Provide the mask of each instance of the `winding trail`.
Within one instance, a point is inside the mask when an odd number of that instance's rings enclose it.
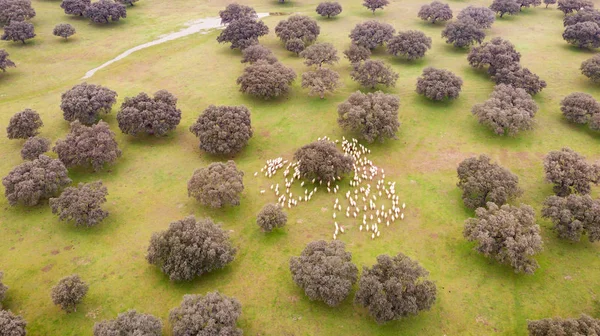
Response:
[[[164,35],[157,39],[134,47],[125,51],[116,57],[93,69],[88,71],[82,79],[86,79],[90,78],[98,71],[114,63],[127,57],[137,51],[157,45],[196,33],[206,34],[212,29],[221,29],[225,27],[221,25],[219,17],[209,17],[191,21],[185,24],[187,27],[179,31]],[[269,16],[269,13],[258,13],[258,18],[263,18]]]

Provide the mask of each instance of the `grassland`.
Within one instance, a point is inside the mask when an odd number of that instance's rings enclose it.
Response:
[[[119,104],[126,96],[166,89],[177,96],[183,115],[180,127],[166,138],[133,138],[119,133],[114,112],[104,118],[116,133],[124,156],[110,169],[97,173],[82,169],[69,171],[74,183],[103,180],[110,192],[106,208],[112,214],[97,228],[81,229],[58,221],[46,205],[30,208],[11,206],[0,196],[0,268],[10,289],[4,306],[26,317],[29,335],[90,335],[93,323],[132,308],[159,316],[166,324],[169,310],[179,304],[184,294],[217,290],[239,299],[244,304],[239,326],[249,335],[526,335],[526,320],[555,316],[577,316],[583,312],[599,318],[600,246],[584,241],[574,244],[560,241],[550,232],[550,223],[540,218],[545,249],[537,258],[541,266],[534,276],[519,275],[473,252],[473,245],[462,238],[463,221],[474,214],[463,207],[456,184],[455,167],[464,158],[484,152],[519,176],[524,195],[517,201],[533,205],[539,213],[543,199],[553,191],[543,180],[542,157],[549,151],[568,146],[594,160],[599,159],[597,134],[564,122],[559,110],[558,101],[573,91],[588,92],[600,100],[600,90],[578,72],[579,64],[593,54],[569,47],[562,39],[562,13],[554,9],[525,9],[520,15],[497,20],[487,37],[501,36],[513,42],[522,54],[522,63],[548,82],[548,88],[534,98],[540,106],[536,129],[513,138],[498,137],[479,125],[470,112],[472,105],[486,99],[494,85],[484,74],[469,68],[465,52],[446,45],[439,35],[443,26],[423,23],[415,16],[423,1],[394,1],[386,10],[373,15],[356,0],[341,0],[345,12],[334,20],[319,19],[313,11],[319,1],[299,0],[285,4],[266,1],[240,1],[254,6],[258,12],[301,12],[316,18],[321,26],[319,41],[332,43],[341,50],[349,45],[348,33],[356,23],[373,18],[392,24],[397,30],[420,29],[433,38],[433,48],[423,60],[411,63],[394,59],[379,49],[373,57],[387,61],[400,75],[397,87],[385,91],[401,97],[399,140],[371,145],[373,159],[397,185],[398,194],[408,206],[407,219],[383,230],[381,239],[372,241],[355,229],[342,236],[357,265],[373,265],[378,254],[404,252],[428,269],[440,292],[432,310],[410,318],[380,326],[349,299],[335,309],[308,300],[292,282],[287,261],[313,239],[330,239],[332,219],[321,208],[329,207],[335,196],[321,193],[311,202],[289,211],[289,224],[282,232],[264,236],[255,225],[255,215],[263,205],[274,200],[274,195],[258,195],[273,182],[252,176],[270,157],[291,157],[296,148],[324,135],[340,138],[343,134],[336,123],[336,106],[359,87],[349,79],[350,65],[345,59],[333,68],[342,75],[344,84],[337,94],[325,100],[308,97],[297,80],[289,97],[274,101],[260,101],[241,95],[234,81],[243,70],[239,53],[215,42],[217,32],[193,35],[141,51],[98,72],[88,82],[104,85],[119,92]],[[11,115],[29,106],[39,112],[45,124],[41,135],[56,141],[69,131],[60,111],[60,94],[79,82],[84,73],[132,47],[183,27],[185,21],[216,15],[224,1],[142,0],[128,11],[128,19],[106,26],[89,25],[85,20],[64,15],[57,0],[33,0],[38,15],[33,20],[38,36],[26,45],[1,42],[19,67],[0,75],[0,126],[5,127]],[[247,148],[234,160],[246,172],[245,189],[240,207],[217,210],[206,209],[187,196],[186,183],[194,170],[218,159],[199,151],[195,137],[186,129],[209,104],[244,104],[251,109],[255,134]],[[226,268],[189,283],[171,283],[166,276],[143,259],[151,233],[166,228],[170,222],[191,214],[211,217],[225,225],[239,250],[236,260]],[[426,66],[444,67],[460,75],[465,82],[460,98],[452,103],[431,103],[414,93],[416,79]],[[66,315],[50,302],[50,288],[62,277],[76,272],[90,284],[90,291],[76,313]],[[271,30],[282,17],[272,16],[264,19],[272,32],[260,42],[272,49],[283,63],[293,67],[299,74],[306,70],[300,59],[286,52]],[[21,161],[19,153],[22,142],[0,138],[0,175],[4,176]],[[51,35],[53,25],[64,21],[73,24],[79,32],[67,43]],[[487,5],[486,1],[449,1],[455,13],[470,4]]]

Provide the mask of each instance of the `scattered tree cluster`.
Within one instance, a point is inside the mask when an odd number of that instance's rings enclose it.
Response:
[[[76,311],[76,305],[81,302],[88,291],[89,286],[84,282],[81,279],[77,274],[75,274],[62,278],[57,285],[52,288],[51,297],[54,304],[59,306],[68,313]]]
[[[58,215],[60,220],[65,221],[70,221],[74,222],[75,226],[82,226],[91,227],[96,225],[108,216],[108,212],[102,209],[102,205],[106,202],[106,197],[108,194],[107,188],[100,181],[88,183],[81,183],[76,187],[69,187],[64,190],[58,198],[50,198],[49,203],[53,213]]]
[[[309,179],[315,178],[324,182],[329,182],[337,180],[340,177],[351,172],[353,168],[353,158],[345,155],[337,149],[334,143],[326,140],[320,140],[304,146],[297,150],[294,155],[294,159],[299,162],[298,167],[301,177]]]
[[[7,25],[13,22],[21,22],[32,18],[36,16],[36,12],[32,6],[30,0],[0,0],[0,24]]]
[[[127,14],[126,12],[126,8],[123,4],[109,0],[100,0],[93,3],[86,7],[83,13],[85,17],[90,19],[94,23],[99,24],[103,24],[108,23],[111,21],[115,22],[120,20],[122,18],[126,18]]]
[[[501,16],[499,17],[502,18],[504,14],[514,15],[519,13],[521,9],[521,5],[515,0],[493,0],[492,4],[490,5],[490,9]]]
[[[327,92],[332,93],[339,87],[340,83],[339,81],[340,77],[338,73],[330,69],[320,67],[315,70],[309,71],[302,74],[302,87],[310,90],[308,94],[319,96],[322,100]]]
[[[448,23],[440,35],[446,39],[446,43],[452,44],[458,48],[466,48],[477,43],[482,43],[485,37],[485,32],[478,26],[474,20],[468,17]]]
[[[38,204],[42,201],[58,194],[61,188],[71,183],[71,181],[68,177],[66,168],[60,160],[51,158],[41,154],[38,158],[31,161],[27,161],[17,166],[2,180],[5,190],[5,195],[10,205],[14,206],[20,203],[29,206],[34,206]]]
[[[596,335],[600,333],[600,320],[591,317],[583,313],[579,319],[571,318],[550,318],[532,321],[528,321],[528,328],[529,336],[574,335]]]
[[[492,163],[490,158],[484,154],[477,157],[468,158],[462,161],[457,168],[457,172],[459,180],[457,186],[463,191],[462,196],[463,201],[466,207],[473,209],[485,206],[488,202],[492,202],[498,205],[502,205],[506,203],[510,200],[519,196],[522,192],[518,186],[518,177],[505,168],[495,163]]]
[[[594,242],[600,240],[600,201],[592,199],[589,195],[580,195],[572,194],[566,197],[550,196],[545,200],[542,212],[543,217],[551,219],[554,225],[553,229],[557,233],[560,238],[575,241],[579,241],[582,235],[587,235],[590,242]]]
[[[133,135],[143,133],[156,136],[163,136],[168,132],[176,128],[181,119],[181,111],[177,107],[177,98],[172,94],[165,90],[160,90],[155,93],[153,99],[143,92],[132,98],[127,97],[121,106],[121,108],[117,115],[117,119],[119,127],[123,133]]]
[[[50,150],[50,142],[47,138],[39,137],[35,136],[30,138],[24,143],[20,153],[22,158],[25,160],[33,160],[39,157],[39,155],[46,153]]]
[[[384,85],[382,86],[392,87],[396,85],[396,82],[399,77],[398,73],[394,72],[391,67],[380,60],[370,60],[370,59],[363,62],[353,64],[353,69],[350,74],[351,78],[362,86],[373,89],[378,85]]]
[[[344,54],[347,59],[353,64],[363,61],[367,60],[371,56],[371,52],[368,48],[352,43],[347,50],[344,51]]]
[[[210,105],[198,118],[196,122],[190,127],[190,131],[200,139],[199,148],[213,155],[233,155],[239,153],[247,144],[253,133],[251,126],[251,114],[247,107],[243,106],[218,106]]]
[[[490,127],[497,135],[504,135],[515,136],[521,131],[532,129],[535,123],[534,117],[538,109],[538,106],[528,93],[523,89],[503,84],[499,84],[494,89],[489,99],[483,103],[477,104],[472,108],[472,112],[478,119],[481,124]]]
[[[416,92],[423,95],[429,99],[438,101],[445,100],[452,100],[458,98],[463,83],[462,79],[446,69],[439,69],[431,67],[428,67],[423,70],[422,76],[418,78]]]
[[[94,324],[93,336],[117,336],[121,335],[144,336],[162,336],[162,322],[157,318],[149,314],[138,313],[136,310],[130,310],[126,312],[119,314],[117,318],[113,320],[107,320]]]
[[[383,142],[387,138],[397,139],[396,134],[400,126],[398,119],[398,113],[400,101],[397,96],[390,94],[386,94],[380,91],[373,93],[363,93],[358,91],[350,95],[347,100],[338,106],[338,123],[342,129],[359,134],[362,138],[371,143],[376,140]]]
[[[316,9],[316,12],[320,15],[324,17],[330,18],[339,15],[342,11],[342,7],[338,2],[334,2],[328,1],[327,2],[323,2],[318,5]]]
[[[349,36],[354,44],[369,49],[373,49],[384,44],[392,38],[396,30],[389,24],[373,20],[370,20],[356,25],[351,32]]]
[[[427,50],[431,49],[432,39],[424,34],[423,32],[415,30],[409,30],[407,31],[402,31],[387,41],[387,51],[394,56],[401,56],[409,60],[415,60],[424,57]]]
[[[80,16],[84,16],[85,11],[87,7],[91,5],[91,0],[63,0],[60,6],[64,10],[65,14]]]
[[[242,52],[243,57],[241,63],[247,63],[252,64],[260,60],[263,60],[271,64],[278,62],[277,58],[274,55],[271,50],[259,44],[255,44],[245,48]]]
[[[206,167],[198,169],[194,172],[191,178],[188,182],[188,196],[193,197],[202,204],[210,206],[214,208],[220,208],[226,205],[240,205],[240,195],[244,188],[243,181],[243,172],[238,170],[234,162],[230,160],[227,163],[215,162]]]
[[[258,44],[258,38],[268,34],[269,29],[263,21],[258,21],[252,17],[245,16],[229,23],[217,38],[218,43],[231,43],[230,49],[240,49],[242,50],[252,45]]]
[[[83,83],[75,86],[61,95],[61,108],[65,120],[72,122],[77,120],[85,125],[91,125],[97,122],[101,113],[109,113],[116,100],[117,93],[105,87],[98,85]]]
[[[38,130],[44,125],[38,113],[31,109],[27,108],[27,109],[17,113],[11,117],[7,129],[7,135],[9,139],[27,139],[31,137],[35,136],[40,133]]]
[[[231,3],[223,10],[218,13],[221,19],[221,24],[225,25],[240,19],[244,18],[257,19],[258,17],[256,11],[252,7],[235,3]]]
[[[16,67],[15,63],[7,57],[9,57],[8,51],[7,53],[4,49],[0,49],[0,71],[1,69],[4,73],[8,67]]]
[[[345,250],[345,244],[339,240],[335,240],[329,243],[323,240],[310,242],[298,257],[295,256],[290,259],[290,269],[294,281],[305,293],[311,301],[322,301],[331,306],[338,306],[348,295],[353,285],[357,281],[358,275],[358,268],[351,262],[352,258],[351,253]]]
[[[588,124],[594,130],[600,130],[600,103],[594,99],[593,95],[581,92],[576,92],[570,94],[563,99],[560,103],[563,116],[570,122],[578,124]]]
[[[449,5],[436,0],[428,4],[423,5],[420,9],[418,13],[418,17],[425,21],[428,21],[433,24],[437,22],[442,22],[447,21],[453,18],[453,14],[451,9]]]
[[[553,190],[557,196],[565,197],[573,193],[585,195],[590,193],[591,189],[590,183],[598,184],[600,177],[600,166],[586,162],[585,158],[576,152],[569,148],[563,148],[559,151],[551,151],[544,159],[544,168],[547,181],[554,184]]]
[[[273,63],[263,60],[259,60],[245,68],[243,74],[236,80],[240,87],[240,91],[260,98],[267,99],[275,98],[286,94],[290,89],[291,83],[295,80],[296,76],[295,72],[290,68],[278,62]]]
[[[76,32],[75,28],[71,25],[67,23],[62,23],[57,25],[56,25],[53,30],[53,35],[59,37],[63,37],[61,38],[67,39],[76,33]]]
[[[275,32],[278,38],[286,44],[286,49],[299,54],[308,45],[314,42],[320,33],[320,28],[315,20],[307,16],[301,15],[291,15],[288,19],[280,21],[275,28]]]
[[[382,9],[389,4],[389,0],[364,0],[362,5],[373,12],[373,15],[377,9]]]
[[[412,315],[416,315],[421,311],[430,309],[436,300],[437,289],[434,283],[426,278],[430,275],[427,270],[404,254],[400,253],[396,256],[378,255],[376,264],[371,268],[364,266],[355,298],[355,302],[367,308],[376,321],[381,324]]]
[[[227,232],[221,228],[221,224],[216,224],[209,218],[197,219],[192,216],[188,216],[182,220],[172,222],[167,230],[154,233],[151,238],[147,253],[147,259],[150,264],[160,267],[163,272],[168,275],[171,281],[190,281],[212,271],[223,268],[233,260],[237,251],[232,245]]]
[[[36,35],[34,32],[34,27],[32,23],[21,21],[16,21],[12,20],[8,25],[4,27],[4,32],[2,36],[0,36],[0,40],[19,42],[20,40],[24,45],[26,40],[34,38]]]
[[[91,166],[94,171],[99,171],[103,168],[105,164],[112,164],[122,154],[115,139],[115,134],[110,129],[107,123],[101,120],[97,125],[86,126],[76,121],[71,124],[71,130],[64,140],[58,140],[53,150],[56,152],[60,160],[64,163],[66,167],[85,166]]]
[[[26,327],[27,323],[20,315],[16,315],[9,310],[0,310],[0,330],[3,335],[10,336],[27,336]]]
[[[172,326],[173,336],[204,335],[242,336],[242,330],[236,327],[237,320],[241,314],[241,305],[237,299],[228,297],[217,292],[208,292],[205,296],[196,294],[194,295],[185,295],[180,306],[172,309],[169,315],[169,320]]]
[[[263,232],[270,232],[275,229],[283,227],[287,222],[287,214],[283,210],[281,205],[277,203],[273,203],[265,205],[257,215],[257,225],[261,228]]]
[[[467,219],[465,223],[464,235],[467,240],[477,242],[476,251],[489,258],[495,258],[499,263],[510,265],[516,273],[525,273],[532,274],[540,265],[531,257],[541,251],[543,243],[540,234],[540,227],[535,222],[535,213],[532,207],[524,204],[518,207],[506,204],[501,206],[488,201],[487,208],[481,207],[475,210],[476,217]]]
[[[468,6],[459,12],[457,16],[457,20],[464,20],[469,18],[473,20],[478,28],[483,29],[490,29],[495,20],[495,13],[490,9],[486,7],[482,7]]]

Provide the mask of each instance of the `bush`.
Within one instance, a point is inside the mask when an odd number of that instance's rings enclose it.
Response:
[[[218,13],[221,19],[221,24],[225,25],[240,19],[244,18],[257,19],[258,17],[256,11],[252,7],[235,3],[231,3],[223,10]]]
[[[25,162],[15,167],[2,181],[5,188],[5,195],[10,205],[14,206],[21,203],[27,206],[34,206],[40,203],[42,200],[47,199],[57,194],[61,188],[71,183],[67,175],[67,170],[64,165],[60,160],[50,158],[44,155],[40,155],[39,158]]]
[[[98,85],[83,83],[75,86],[61,95],[61,109],[63,112],[63,116],[66,121],[72,122],[77,120],[85,125],[92,125],[98,121],[101,113],[109,113],[113,105],[116,101],[117,93],[105,87]]]
[[[363,265],[363,270],[359,283],[359,287],[355,297],[355,303],[366,307],[374,318],[380,324],[412,315],[416,315],[421,311],[430,309],[436,299],[437,291],[435,284],[427,278],[430,272],[400,252],[397,256],[379,255],[376,264],[371,268]]]
[[[358,268],[351,262],[352,257],[350,252],[346,252],[344,243],[340,241],[335,240],[329,243],[323,240],[310,242],[302,252],[300,256],[293,256],[290,260],[290,269],[294,282],[301,288],[302,288],[311,301],[322,301],[331,307],[338,306],[349,294],[358,277]]]
[[[99,0],[86,7],[84,11],[84,16],[90,19],[94,23],[99,24],[103,24],[108,23],[111,21],[115,22],[120,20],[122,18],[126,18],[126,7],[119,3],[115,2],[111,0]]]
[[[505,204],[500,207],[494,203],[488,201],[487,209],[482,207],[475,210],[476,218],[470,218],[465,221],[464,235],[467,240],[477,242],[476,251],[489,258],[495,258],[499,263],[510,265],[516,273],[525,273],[532,274],[540,265],[531,257],[542,250],[542,239],[540,235],[540,228],[535,222],[535,213],[532,207],[525,205],[518,207]]]
[[[395,86],[399,75],[391,69],[391,67],[387,65],[382,61],[378,60],[366,60],[365,62],[355,63],[353,69],[350,74],[351,78],[362,86],[373,89],[378,85],[381,85],[389,87]]]
[[[551,151],[544,159],[544,168],[547,181],[554,184],[553,190],[557,196],[565,197],[573,193],[585,195],[590,193],[591,190],[590,183],[598,184],[600,177],[600,166],[589,164],[585,161],[585,158],[569,148],[563,148],[559,151]]]
[[[146,257],[149,263],[158,267],[173,281],[190,281],[205,274],[224,267],[235,259],[236,249],[232,246],[227,232],[221,228],[221,224],[216,224],[209,218],[196,220],[192,215],[181,220],[172,222],[167,230],[153,233],[151,238]]]
[[[257,21],[253,18],[249,17],[243,17],[228,24],[226,27],[217,38],[218,43],[231,43],[230,49],[240,49],[242,50],[253,45],[258,44],[258,38],[269,33],[269,28],[261,21]]]
[[[228,297],[217,292],[209,292],[205,296],[199,295],[185,295],[180,306],[172,309],[169,315],[169,320],[172,326],[173,336],[203,335],[242,336],[242,330],[236,327],[236,323],[241,313],[241,305],[237,299]]]
[[[587,235],[590,242],[594,242],[600,240],[600,201],[594,200],[588,195],[576,195],[572,194],[566,197],[550,196],[545,200],[542,212],[543,217],[551,219],[554,225],[553,230],[557,233],[560,238],[575,241],[579,241],[582,235]]]
[[[7,57],[10,55],[3,49],[0,49],[0,71],[1,69],[4,73],[8,67],[16,67],[15,63]]]
[[[428,67],[424,69],[422,76],[418,78],[416,92],[423,95],[429,99],[439,101],[448,99],[449,100],[458,98],[463,83],[462,79],[446,69],[437,69],[432,67]]]
[[[75,34],[76,32],[75,28],[71,25],[67,23],[61,23],[56,26],[53,30],[53,35],[59,37],[66,39],[71,36]]]
[[[43,126],[43,123],[38,113],[31,109],[27,108],[27,109],[17,113],[11,117],[7,129],[7,135],[9,139],[27,139],[36,135],[39,134],[39,128]]]
[[[84,226],[91,227],[96,225],[108,216],[108,212],[102,209],[102,204],[106,202],[106,197],[108,194],[107,188],[100,181],[88,183],[81,183],[76,187],[67,187],[58,198],[51,198],[49,202],[53,214],[57,214],[62,221],[73,221],[76,226]]]
[[[153,135],[157,137],[166,135],[169,131],[174,130],[180,122],[181,118],[181,111],[177,107],[177,98],[172,94],[165,90],[160,90],[155,93],[153,99],[143,92],[132,98],[127,97],[121,106],[121,108],[117,115],[117,121],[122,132],[126,134],[135,135],[142,133]]]
[[[333,45],[329,43],[318,43],[310,46],[300,53],[300,56],[305,59],[304,64],[308,66],[316,65],[320,67],[324,64],[329,64],[331,65],[338,62],[339,58],[337,55],[337,51]]]
[[[560,102],[562,114],[569,122],[580,124],[585,124],[589,123],[593,116],[600,114],[600,103],[594,99],[592,95],[580,92],[576,92],[568,95]]]
[[[265,205],[257,215],[257,225],[261,228],[263,232],[270,232],[274,229],[283,227],[287,222],[287,214],[283,210],[281,206],[277,203]]]
[[[534,95],[538,93],[547,86],[546,82],[533,73],[528,68],[524,68],[517,64],[516,64],[498,69],[492,79],[498,84],[504,84],[509,85],[515,88],[520,88],[525,90],[530,95]]]
[[[307,16],[301,15],[293,15],[286,19],[280,21],[275,28],[275,32],[278,38],[285,43],[293,39],[299,39],[303,41],[305,45],[310,44],[315,41],[320,33],[320,28],[315,20]]]
[[[7,25],[13,22],[21,22],[32,18],[36,16],[36,12],[31,5],[31,0],[0,0],[0,25]]]
[[[493,0],[492,4],[490,5],[490,9],[496,13],[500,14],[500,18],[502,18],[504,14],[514,15],[519,13],[521,6],[517,1],[513,0]]]
[[[64,10],[65,14],[75,15],[79,16],[83,16],[87,7],[91,5],[91,0],[63,0],[60,6]]]
[[[284,95],[290,90],[291,83],[295,80],[296,76],[295,72],[290,68],[285,66],[278,62],[271,64],[264,60],[260,60],[245,68],[243,73],[237,80],[237,84],[240,85],[240,91],[266,100]]]
[[[240,205],[240,195],[244,188],[243,181],[243,172],[238,170],[234,162],[230,160],[226,163],[217,162],[211,163],[208,167],[197,169],[188,182],[188,196],[193,197],[202,204],[210,206],[214,208],[220,208],[226,205]]]
[[[503,205],[510,200],[519,196],[522,192],[518,186],[518,177],[505,168],[495,163],[490,163],[491,159],[485,155],[481,155],[478,157],[472,157],[464,160],[458,165],[457,172],[459,180],[457,185],[462,191],[462,198],[466,207],[473,209],[485,206],[489,201],[499,205]]]
[[[418,17],[425,21],[428,21],[433,24],[437,22],[443,22],[452,19],[453,15],[452,11],[448,4],[443,3],[439,1],[434,1],[429,4],[426,4],[421,7],[418,13]]]
[[[255,44],[244,49],[242,52],[243,57],[241,63],[247,63],[252,64],[260,60],[264,60],[269,63],[276,63],[278,60],[269,49],[259,44]]]
[[[50,150],[50,142],[47,138],[37,137],[32,137],[27,140],[24,144],[20,152],[22,159],[27,160],[32,160],[37,159],[40,155],[45,153]]]
[[[249,110],[244,106],[218,106],[210,105],[198,118],[196,122],[190,127],[190,131],[200,139],[200,149],[214,155],[233,155],[239,153],[247,144],[253,133],[251,126],[251,115]]]
[[[11,23],[4,27],[4,35],[0,36],[0,40],[11,41],[17,42],[18,41],[22,42],[24,45],[26,40],[34,38],[36,35],[34,32],[34,28],[33,24],[27,22],[17,21],[12,21]]]
[[[342,12],[342,7],[339,3],[335,2],[331,2],[327,1],[328,2],[323,2],[318,5],[316,9],[316,12],[320,15],[329,18],[334,17],[338,15]]]
[[[128,335],[135,336],[162,336],[162,322],[157,318],[149,314],[138,313],[134,310],[130,310],[126,312],[119,314],[117,318],[113,320],[107,320],[94,324],[93,336],[124,336]]]
[[[495,20],[495,13],[490,9],[486,7],[481,7],[469,6],[461,10],[457,16],[457,20],[463,20],[469,18],[475,21],[478,28],[483,29],[490,29]]]
[[[389,4],[389,0],[363,0],[363,6],[367,8],[373,12],[374,14],[377,9],[382,9]]]
[[[370,20],[356,25],[351,32],[349,36],[354,44],[369,49],[373,49],[385,43],[391,39],[395,33],[395,29],[389,24],[373,20]]]
[[[325,68],[319,68],[315,70],[306,72],[302,76],[302,87],[310,90],[309,95],[318,95],[322,99],[324,99],[326,93],[330,92],[332,93],[340,86],[339,79],[339,74],[332,70]]]
[[[478,26],[474,20],[469,18],[463,18],[465,19],[449,22],[442,32],[441,36],[446,38],[446,43],[452,44],[458,48],[465,48],[478,43],[482,43],[485,38],[485,32],[480,28]]]
[[[432,39],[426,36],[423,32],[415,30],[409,30],[407,31],[399,32],[397,36],[392,37],[387,43],[387,51],[394,56],[401,56],[409,60],[415,60],[424,57],[426,52],[431,48]]]
[[[343,51],[345,56],[352,64],[367,60],[371,55],[371,51],[367,48],[352,43],[347,50]]]
[[[304,146],[297,150],[294,155],[294,159],[299,162],[298,167],[301,177],[310,179],[315,178],[324,182],[330,182],[334,181],[343,175],[350,173],[353,169],[353,158],[344,154],[337,149],[334,143],[324,140],[320,140]]]
[[[0,330],[3,336],[26,336],[26,328],[27,322],[19,315],[15,315],[9,310],[0,310]]]
[[[115,139],[115,135],[110,129],[107,123],[102,121],[95,125],[90,126],[86,126],[75,120],[71,125],[71,130],[64,140],[58,140],[53,150],[56,152],[60,160],[64,163],[66,167],[85,166],[89,166],[95,171],[100,171],[106,163],[111,164],[122,154]]]
[[[571,318],[550,318],[532,321],[528,320],[528,326],[529,336],[573,335],[592,335],[600,333],[600,320],[596,319],[584,314],[583,313],[579,319]]]
[[[473,115],[477,116],[480,124],[485,125],[492,129],[496,134],[513,136],[517,135],[520,131],[531,130],[535,124],[534,117],[538,109],[537,105],[531,97],[524,89],[518,88],[503,84],[499,84],[495,88],[488,100],[481,104],[476,104],[472,109]]]
[[[75,312],[76,310],[76,305],[82,301],[88,290],[88,285],[80,279],[77,273],[63,278],[59,281],[57,285],[52,288],[51,296],[54,304],[59,306],[68,313]]]
[[[500,69],[518,64],[520,60],[520,53],[516,51],[513,44],[508,41],[498,37],[497,37],[488,42],[484,43],[480,46],[472,48],[467,57],[470,65],[475,68],[480,69],[487,67],[488,69],[488,74],[493,75]]]
[[[358,91],[350,95],[347,100],[338,106],[338,123],[342,129],[360,134],[361,137],[370,143],[376,140],[383,142],[387,138],[397,139],[396,134],[400,126],[398,119],[398,112],[400,101],[397,96],[390,94],[386,94],[380,91],[365,94]]]

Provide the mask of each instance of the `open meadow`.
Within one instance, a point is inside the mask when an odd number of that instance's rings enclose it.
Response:
[[[344,12],[332,19],[321,18],[314,10],[320,1],[237,0],[261,13],[277,13],[261,19],[271,30],[259,40],[298,75],[288,95],[267,101],[241,93],[236,81],[247,65],[240,63],[242,53],[216,41],[219,30],[192,35],[140,50],[82,80],[85,73],[131,48],[184,28],[187,21],[217,16],[230,0],[141,0],[127,10],[127,19],[99,26],[81,17],[66,15],[55,0],[31,0],[37,14],[32,20],[37,36],[25,44],[0,41],[17,66],[0,74],[0,127],[5,129],[12,115],[28,107],[39,112],[44,124],[39,133],[54,142],[69,133],[69,123],[61,117],[61,94],[82,81],[108,87],[119,94],[110,114],[101,116],[116,134],[122,157],[97,173],[88,168],[69,168],[72,184],[102,180],[109,192],[104,208],[111,214],[100,224],[89,229],[58,220],[46,202],[34,207],[11,206],[5,197],[0,197],[0,267],[9,290],[1,305],[26,319],[28,335],[91,335],[94,324],[132,308],[162,319],[165,335],[171,335],[169,311],[180,304],[184,294],[203,294],[216,290],[241,302],[243,311],[236,325],[249,335],[527,335],[527,321],[557,316],[576,317],[583,313],[600,318],[600,245],[585,238],[577,243],[559,239],[551,229],[553,223],[540,215],[543,203],[554,191],[544,177],[543,157],[550,151],[570,147],[592,162],[600,159],[600,133],[567,122],[560,111],[560,101],[571,92],[586,92],[600,100],[600,87],[581,74],[579,65],[595,53],[569,45],[563,39],[563,14],[556,6],[524,8],[518,15],[500,17],[486,32],[486,41],[499,36],[512,42],[521,54],[521,63],[547,82],[547,87],[533,98],[539,106],[534,129],[510,137],[497,135],[479,123],[470,108],[487,100],[495,85],[485,72],[468,66],[468,49],[456,49],[440,36],[444,23],[432,25],[416,17],[425,0],[392,0],[389,6],[372,14],[357,0],[339,0]],[[349,190],[348,178],[342,180],[337,195],[321,189],[311,200],[286,211],[289,219],[284,228],[265,235],[256,224],[256,215],[264,205],[278,200],[268,188],[274,183],[281,183],[282,175],[269,179],[259,172],[267,160],[279,157],[290,160],[297,149],[326,135],[335,140],[355,136],[339,128],[337,106],[362,87],[350,78],[351,64],[340,53],[350,45],[349,33],[357,23],[373,19],[391,24],[397,31],[417,29],[432,38],[432,47],[423,58],[412,62],[390,56],[382,46],[375,49],[371,58],[384,61],[400,76],[395,87],[380,89],[400,98],[398,139],[364,144],[373,152],[368,156],[396,185],[396,192],[406,207],[404,220],[383,228],[377,240],[358,230],[359,221],[338,215],[347,232],[336,238],[344,242],[360,272],[363,265],[372,266],[379,254],[405,254],[426,268],[437,287],[437,298],[430,310],[379,326],[364,308],[352,302],[358,284],[338,308],[311,301],[290,277],[289,258],[300,254],[309,241],[332,239],[332,203]],[[534,257],[540,265],[534,274],[516,274],[510,267],[483,256],[463,236],[464,221],[475,213],[463,205],[456,169],[463,159],[484,153],[518,176],[523,195],[509,203],[533,206],[543,239],[543,251]],[[152,233],[167,229],[170,223],[188,216],[210,217],[224,226],[238,251],[234,261],[223,268],[187,282],[174,282],[145,258]],[[312,97],[301,86],[301,74],[309,69],[300,57],[286,50],[273,31],[278,22],[294,12],[315,18],[322,30],[316,42],[329,42],[337,48],[341,60],[330,68],[340,73],[341,88],[324,99]],[[209,105],[245,105],[251,112],[254,135],[239,154],[229,157],[215,157],[202,151],[189,128]],[[163,137],[125,135],[119,130],[115,113],[125,98],[144,92],[151,94],[163,88],[176,96],[182,113],[180,126]],[[240,205],[214,209],[202,205],[187,195],[187,182],[196,169],[231,158],[245,175]],[[464,79],[462,90],[457,100],[433,102],[415,92],[417,78],[427,66],[448,69]],[[89,286],[89,291],[75,313],[66,314],[50,300],[51,289],[60,279],[76,272]],[[0,174],[2,178],[23,161],[19,153],[24,140],[11,140],[0,136]],[[66,41],[51,35],[53,26],[62,22],[72,24],[78,32]],[[490,1],[447,1],[455,14],[468,5],[489,6]],[[593,186],[591,196],[600,197],[598,186]]]

